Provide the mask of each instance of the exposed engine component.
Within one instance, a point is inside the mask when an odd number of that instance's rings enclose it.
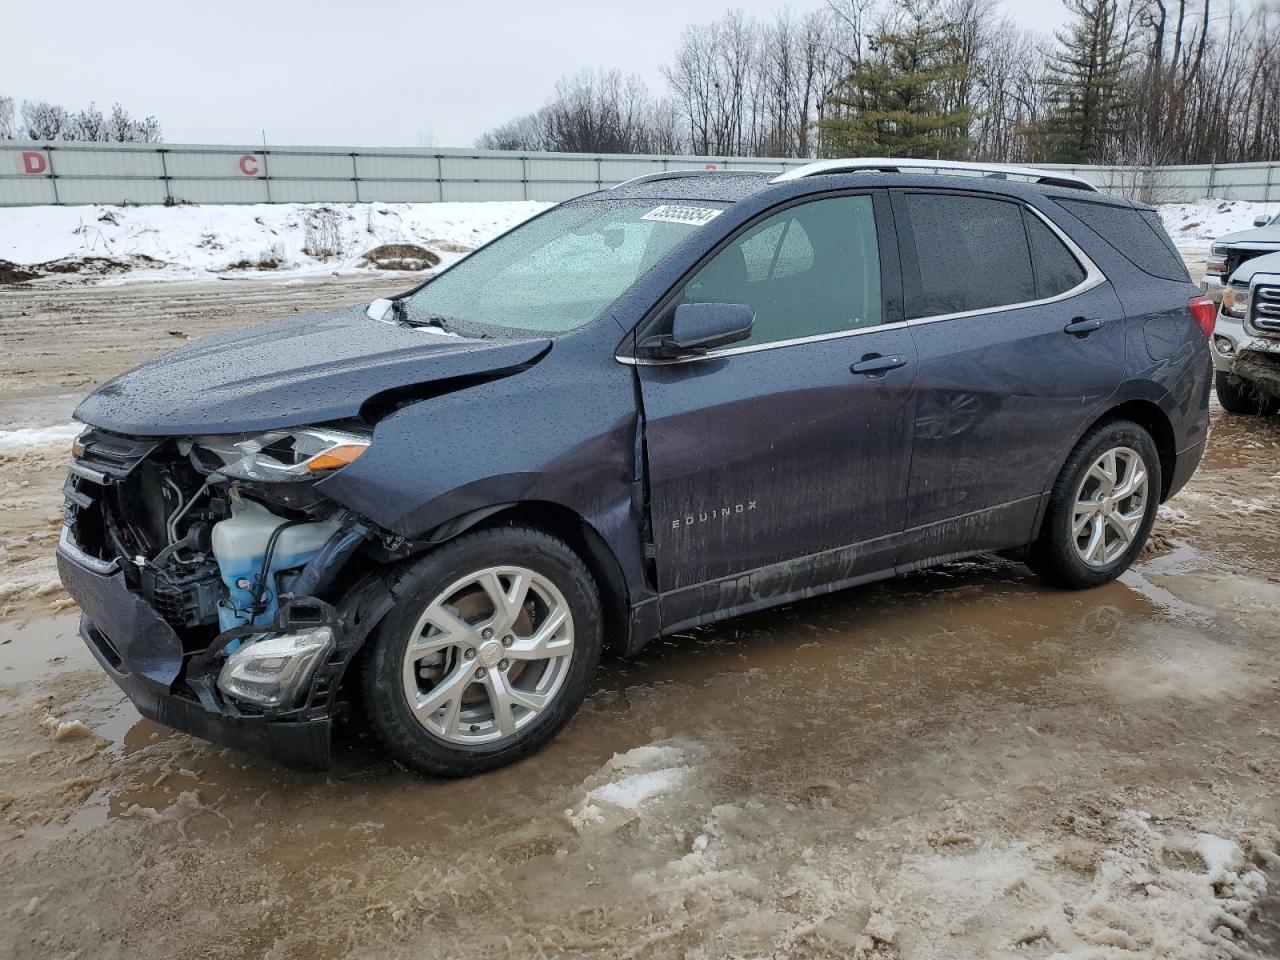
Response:
[[[191,628],[211,625],[218,622],[222,591],[217,564],[210,558],[188,565],[175,563],[165,568],[146,563],[139,571],[141,594],[171,625]]]
[[[341,525],[340,516],[317,522],[284,519],[253,500],[235,498],[232,502],[232,517],[215,524],[212,533],[212,547],[227,595],[217,614],[222,630],[251,624],[270,625],[278,605],[282,572],[304,567],[338,531]]]

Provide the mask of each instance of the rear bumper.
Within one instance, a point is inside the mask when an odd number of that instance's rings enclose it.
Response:
[[[63,584],[82,609],[80,633],[96,660],[130,699],[142,715],[157,722],[218,744],[252,753],[297,770],[324,770],[329,766],[331,719],[291,719],[241,714],[212,693],[203,699],[191,694],[183,680],[184,657],[181,640],[165,620],[126,587],[123,572],[90,569],[70,551],[59,549],[56,561]]]

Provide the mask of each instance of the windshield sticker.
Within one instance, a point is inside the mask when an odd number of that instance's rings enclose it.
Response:
[[[642,216],[642,220],[660,221],[699,226],[704,225],[722,213],[719,209],[680,205],[661,205]]]

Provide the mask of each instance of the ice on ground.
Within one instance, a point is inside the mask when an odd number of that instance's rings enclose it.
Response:
[[[481,244],[551,205],[533,200],[458,203],[384,203],[149,206],[41,206],[0,208],[0,259],[21,265],[62,264],[47,271],[53,276],[63,269],[73,276],[102,276],[113,280],[212,279],[219,275],[361,272],[374,270],[363,255],[387,244],[411,244],[428,249],[446,266]]]
[[[613,828],[631,820],[648,804],[679,789],[694,771],[689,761],[702,752],[699,744],[662,743],[643,746],[615,755],[582,784],[583,794],[578,803],[565,811],[565,816],[576,830],[581,831],[589,827]]]
[[[1209,701],[1239,698],[1271,688],[1275,672],[1252,658],[1248,652],[1219,642],[1195,630],[1167,625],[1156,628],[1144,625],[1132,630],[1132,647],[1102,666],[1097,673],[1098,679],[1124,701],[1145,700],[1171,697],[1191,701]]]
[[[68,423],[58,425],[0,430],[0,457],[26,453],[49,447],[59,447],[66,448],[83,427],[75,423]]]

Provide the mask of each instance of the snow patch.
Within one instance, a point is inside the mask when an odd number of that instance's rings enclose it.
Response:
[[[0,430],[0,456],[26,453],[43,448],[52,447],[61,447],[66,448],[83,427],[75,423],[48,426]]]
[[[664,743],[641,746],[614,756],[582,784],[583,795],[575,806],[565,810],[565,815],[571,825],[578,831],[593,827],[614,828],[636,818],[645,807],[678,791],[694,771],[688,760],[702,751],[699,744]]]
[[[364,255],[386,245],[413,245],[426,251],[424,263],[435,256],[446,267],[471,250],[551,205],[532,201],[458,203],[361,203],[157,206],[43,206],[0,208],[0,260],[26,266],[51,265],[40,273],[77,279],[91,277],[111,283],[133,280],[196,279],[326,273],[362,273],[378,269]]]
[[[1219,237],[1229,233],[1252,229],[1254,219],[1261,214],[1273,217],[1280,213],[1280,203],[1226,200],[1209,198],[1188,203],[1172,203],[1160,205],[1158,209],[1166,229],[1178,247],[1204,248]]]

